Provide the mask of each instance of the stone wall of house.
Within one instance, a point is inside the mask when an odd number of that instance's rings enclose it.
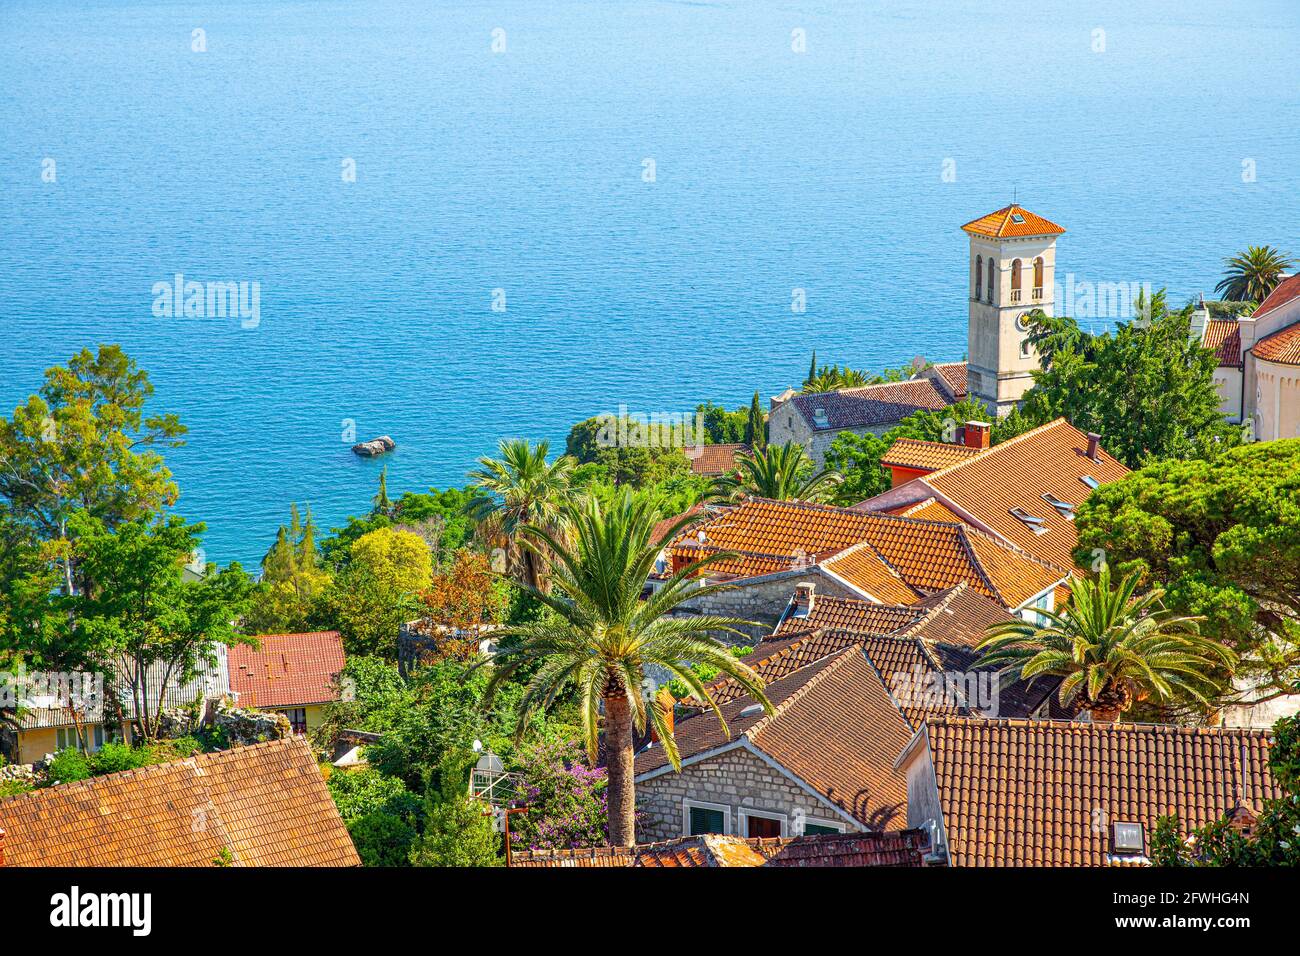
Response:
[[[737,748],[686,767],[679,773],[669,772],[636,784],[636,798],[638,813],[638,843],[676,838],[685,834],[685,800],[726,806],[728,834],[746,835],[742,811],[751,809],[784,814],[783,833],[792,834],[799,810],[807,821],[845,823],[849,829],[862,830],[833,812],[804,789],[747,750]]]
[[[788,605],[797,585],[806,582],[816,582],[816,594],[837,597],[860,597],[819,572],[813,566],[806,573],[782,575],[752,583],[738,582],[730,589],[689,601],[684,606],[702,613],[730,617],[755,622],[752,627],[741,628],[754,640],[769,636]],[[729,643],[736,643],[739,639],[734,635],[723,633],[718,636]]]
[[[769,444],[780,445],[793,442],[802,445],[817,468],[824,467],[826,453],[835,438],[845,430],[857,435],[869,434],[882,435],[895,426],[897,422],[871,427],[815,431],[789,400],[775,407],[769,417]]]

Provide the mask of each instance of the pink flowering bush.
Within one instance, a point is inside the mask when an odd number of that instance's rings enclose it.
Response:
[[[606,770],[586,767],[582,748],[573,741],[539,741],[526,747],[518,755],[524,782],[519,799],[528,806],[528,812],[512,815],[510,822],[512,843],[516,849],[563,849],[604,845],[607,841],[608,823]]]

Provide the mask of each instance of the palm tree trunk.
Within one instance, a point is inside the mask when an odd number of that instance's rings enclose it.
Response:
[[[609,845],[614,846],[632,846],[635,842],[635,800],[633,776],[632,726],[630,706],[626,696],[621,694],[604,697],[606,762],[608,776],[607,803],[609,823]]]

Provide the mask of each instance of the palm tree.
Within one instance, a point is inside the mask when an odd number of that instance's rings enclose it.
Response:
[[[1227,267],[1224,279],[1216,285],[1215,291],[1224,293],[1225,299],[1232,301],[1251,301],[1261,304],[1279,283],[1285,274],[1294,264],[1289,255],[1271,246],[1249,246],[1246,251],[1223,261]]]
[[[484,699],[489,706],[496,689],[523,665],[538,665],[517,708],[521,733],[535,711],[549,707],[566,687],[576,686],[589,760],[596,762],[602,709],[608,784],[609,840],[615,846],[631,846],[635,840],[632,729],[642,732],[649,721],[675,770],[680,770],[680,756],[666,708],[648,698],[646,668],[660,668],[686,684],[694,696],[711,707],[727,734],[726,721],[692,665],[706,665],[735,679],[770,713],[762,681],[712,634],[737,631],[747,622],[708,615],[668,617],[683,602],[724,588],[714,585],[701,586],[692,578],[701,568],[728,555],[714,554],[680,569],[662,587],[643,601],[642,591],[663,545],[694,518],[685,515],[655,539],[652,533],[660,512],[649,500],[625,490],[606,507],[590,495],[564,507],[572,545],[540,525],[525,528],[526,542],[551,556],[551,594],[545,594],[526,584],[518,585],[551,610],[540,619],[503,629],[506,646],[492,660],[494,670]]]
[[[716,499],[732,499],[745,495],[781,500],[814,501],[823,499],[844,478],[838,473],[826,468],[813,474],[813,467],[802,446],[792,441],[780,446],[771,445],[736,454],[737,472],[718,478],[711,494]]]
[[[1209,672],[1220,666],[1232,667],[1237,657],[1229,648],[1199,635],[1199,618],[1176,615],[1162,606],[1163,590],[1156,588],[1142,596],[1135,596],[1139,575],[1126,575],[1113,590],[1109,569],[1104,569],[1096,579],[1072,578],[1070,602],[1060,613],[1037,611],[1043,624],[1018,619],[991,627],[978,647],[987,651],[975,666],[1000,665],[999,673],[1010,673],[1016,681],[1045,676],[1063,677],[1057,693],[1062,705],[1089,712],[1096,722],[1114,722],[1138,700],[1153,695],[1168,703],[1179,691],[1208,708],[1213,705],[1205,692],[1215,684]]]
[[[538,557],[532,550],[519,547],[519,531],[530,524],[555,532],[561,503],[569,492],[571,475],[577,460],[565,455],[548,462],[549,442],[543,441],[532,447],[527,440],[517,439],[499,442],[499,458],[484,457],[479,459],[480,468],[470,472],[469,479],[481,492],[467,506],[468,513],[481,523],[481,532],[488,535],[499,534],[506,539],[517,576],[533,589],[541,589],[541,577]]]

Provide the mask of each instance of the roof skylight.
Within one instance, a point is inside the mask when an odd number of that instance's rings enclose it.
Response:
[[[1084,475],[1080,477],[1080,481],[1086,485],[1089,489],[1095,489],[1099,487],[1100,482],[1090,475]]]
[[[1019,507],[1009,509],[1010,514],[1017,518],[1027,525],[1034,533],[1040,535],[1046,533],[1047,530],[1046,519],[1029,514]]]

